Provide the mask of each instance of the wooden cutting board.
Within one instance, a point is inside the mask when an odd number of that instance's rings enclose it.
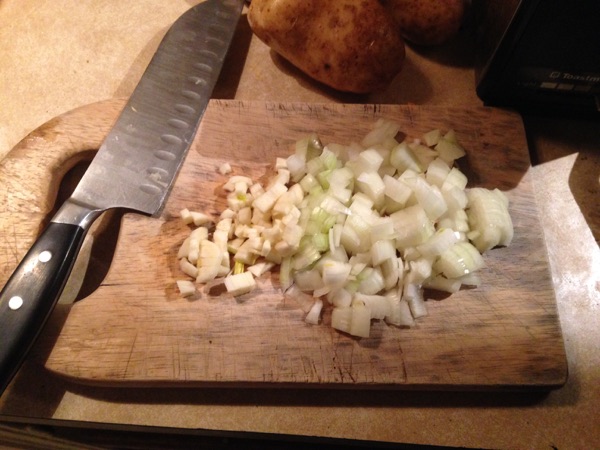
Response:
[[[73,305],[46,362],[47,369],[76,382],[116,386],[282,386],[378,388],[490,389],[557,388],[566,382],[567,365],[541,223],[538,216],[526,140],[521,119],[517,114],[489,108],[470,109],[419,106],[255,103],[216,100],[211,103],[162,216],[154,218],[128,213],[123,215],[110,269],[95,291]],[[374,323],[370,339],[356,339],[330,329],[330,313],[324,313],[322,326],[305,325],[301,308],[279,291],[277,271],[261,277],[258,290],[237,300],[219,289],[201,290],[195,298],[180,298],[174,282],[182,278],[176,258],[177,248],[190,231],[177,217],[184,206],[217,215],[224,207],[222,184],[227,180],[216,170],[224,162],[230,162],[235,173],[260,178],[270,172],[275,156],[288,156],[291,143],[311,132],[318,132],[324,143],[337,142],[344,144],[360,139],[379,117],[396,120],[408,136],[416,137],[433,128],[454,129],[468,152],[462,166],[473,186],[498,187],[508,194],[515,230],[513,245],[486,253],[482,287],[427,301],[429,315],[407,330]],[[3,284],[51,211],[58,186],[65,172],[99,145],[124,104],[124,100],[111,100],[81,108],[49,122],[20,143],[0,164],[0,265]],[[108,233],[90,234],[100,248]],[[91,263],[88,272],[99,269]]]

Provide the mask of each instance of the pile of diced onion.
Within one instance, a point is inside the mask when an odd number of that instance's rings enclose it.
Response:
[[[467,188],[467,179],[454,162],[466,154],[452,131],[433,130],[416,139],[399,138],[399,125],[381,118],[360,143],[323,145],[315,134],[299,140],[291,156],[276,159],[273,176],[263,185],[243,175],[230,175],[231,167],[226,163],[218,169],[230,178],[224,184],[228,206],[217,220],[205,213],[183,209],[181,217],[194,228],[179,250],[180,269],[194,280],[177,281],[182,296],[195,295],[198,284],[222,282],[233,296],[243,295],[257,288],[256,279],[277,268],[282,295],[293,298],[303,307],[307,324],[319,324],[324,308],[331,308],[331,327],[354,336],[369,337],[372,320],[384,320],[387,324],[410,328],[416,319],[427,314],[424,292],[425,288],[453,293],[465,286],[478,286],[481,280],[476,272],[484,266],[483,253],[495,247],[509,245],[513,236],[513,225],[509,214],[507,197],[497,189]]]

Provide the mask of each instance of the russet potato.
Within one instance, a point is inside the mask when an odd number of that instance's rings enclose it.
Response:
[[[252,0],[248,12],[248,21],[255,35],[273,50],[311,77],[337,90],[358,93],[367,93],[384,87],[400,72],[405,56],[404,42],[397,25],[379,0]]]
[[[398,24],[405,39],[410,42],[420,45],[435,45],[443,43],[455,35],[461,26],[465,12],[465,0],[383,0],[392,17]]]

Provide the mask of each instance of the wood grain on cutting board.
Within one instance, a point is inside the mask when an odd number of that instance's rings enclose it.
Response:
[[[122,219],[117,246],[108,274],[95,292],[74,304],[46,363],[47,369],[77,382],[119,386],[265,386],[433,388],[555,388],[566,382],[567,366],[541,224],[538,219],[525,134],[518,114],[487,108],[468,109],[445,107],[244,102],[212,100],[162,216],[153,218],[127,213]],[[276,156],[287,156],[294,141],[311,132],[318,132],[324,143],[336,142],[344,144],[359,140],[380,117],[396,120],[406,134],[414,138],[433,128],[454,129],[468,153],[461,166],[474,186],[499,187],[510,198],[515,231],[513,245],[486,253],[486,267],[482,272],[483,286],[427,301],[429,315],[407,330],[375,322],[369,339],[356,339],[329,328],[330,314],[324,313],[322,326],[305,325],[300,306],[280,292],[276,271],[260,278],[259,290],[235,300],[218,287],[203,289],[193,298],[180,298],[174,282],[182,277],[176,257],[177,249],[190,230],[177,217],[184,206],[218,215],[225,206],[222,184],[227,180],[217,171],[222,162],[230,162],[235,173],[261,178],[269,174]],[[97,148],[124,104],[122,100],[110,100],[78,109],[47,124],[24,140],[0,164],[0,232],[4,237],[0,253],[2,284],[25,252],[51,207],[60,176],[90,149]]]

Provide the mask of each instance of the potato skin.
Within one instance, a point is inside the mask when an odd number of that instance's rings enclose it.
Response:
[[[412,43],[420,45],[437,45],[446,41],[456,34],[461,26],[465,12],[465,0],[384,0],[387,8],[394,19],[398,24],[405,39]]]
[[[379,0],[252,0],[248,12],[248,21],[255,35],[276,52],[311,77],[337,90],[358,93],[367,93],[384,87],[400,72],[405,56],[404,42],[397,26]]]

